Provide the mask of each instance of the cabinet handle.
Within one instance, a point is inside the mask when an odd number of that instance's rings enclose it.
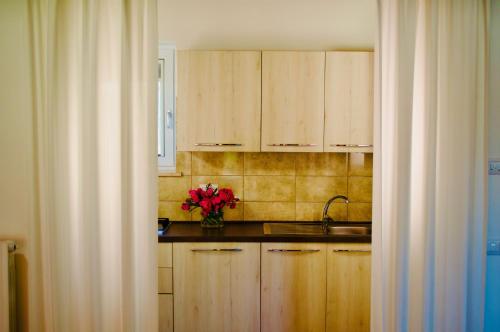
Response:
[[[268,252],[288,252],[305,253],[313,253],[318,252],[321,250],[319,249],[268,249]]]
[[[307,144],[289,143],[279,143],[277,144],[267,144],[267,146],[274,147],[314,147],[319,145],[317,144]]]
[[[198,146],[205,147],[222,146],[237,146],[235,147],[243,146],[243,144],[237,143],[196,143],[193,145]]]
[[[335,252],[339,252],[356,253],[367,253],[371,252],[371,250],[355,249],[336,249],[332,250]]]
[[[240,252],[244,250],[240,248],[215,248],[213,249],[191,249],[192,252]]]
[[[331,147],[349,147],[360,148],[373,147],[373,145],[367,144],[330,144]]]
[[[173,127],[173,111],[170,109],[168,109],[166,113],[166,117],[167,127],[168,129],[172,129]]]

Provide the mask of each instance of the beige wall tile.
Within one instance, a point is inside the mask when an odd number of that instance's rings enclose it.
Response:
[[[348,220],[351,221],[371,221],[372,219],[372,204],[370,203],[349,203],[348,206]]]
[[[159,201],[181,201],[185,200],[188,196],[188,192],[191,187],[191,176],[184,176],[180,177],[159,177],[159,191]]]
[[[372,176],[373,160],[373,153],[349,153],[349,176]]]
[[[347,160],[346,153],[296,153],[296,174],[302,176],[347,176]]]
[[[242,221],[244,218],[243,210],[244,210],[243,206],[243,202],[239,202],[234,209],[230,209],[229,207],[224,207],[224,221]],[[195,221],[200,221],[202,217],[201,216],[201,210],[202,209],[198,208],[192,213],[192,220]]]
[[[295,220],[295,203],[285,202],[244,202],[244,219],[251,221],[286,221]]]
[[[297,202],[318,202],[325,203],[330,198],[336,195],[347,195],[347,177],[324,177],[310,176],[306,177],[302,176],[297,176],[296,181],[296,198]]]
[[[355,202],[372,202],[372,177],[349,177],[348,184],[348,197],[350,201]]]
[[[295,153],[283,153],[261,152],[259,153],[244,153],[244,175],[295,175]]]
[[[237,152],[192,152],[192,175],[243,175],[243,153]]]
[[[177,152],[176,155],[176,172],[179,172],[183,174],[181,175],[191,175],[191,152]]]
[[[322,216],[324,204],[320,203],[296,202],[296,221],[322,221]],[[335,203],[330,206],[328,214],[332,218],[337,221],[347,221],[347,205],[343,203]]]
[[[160,201],[158,205],[158,217],[168,218],[174,221],[187,221],[191,220],[191,214],[181,209],[182,201],[176,202],[170,202]]]
[[[295,176],[244,176],[244,197],[245,201],[288,201],[292,202],[295,201]]]
[[[198,188],[200,184],[206,184],[210,183],[217,184],[221,188],[231,188],[236,196],[242,200],[243,200],[243,176],[192,176],[192,188]]]

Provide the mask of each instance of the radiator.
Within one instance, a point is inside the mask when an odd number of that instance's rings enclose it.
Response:
[[[16,305],[15,301],[16,297],[15,272],[15,262],[13,254],[16,248],[14,242],[10,241],[0,241],[0,332],[16,332]]]

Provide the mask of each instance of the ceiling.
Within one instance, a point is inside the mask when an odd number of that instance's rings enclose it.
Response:
[[[285,49],[321,50],[346,49],[354,50],[373,49],[376,29],[376,0],[158,0],[159,34],[160,42],[174,43],[178,49]]]

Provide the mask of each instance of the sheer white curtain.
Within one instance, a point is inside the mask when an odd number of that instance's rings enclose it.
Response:
[[[31,2],[36,108],[41,225],[42,270],[45,326],[41,330],[54,331],[157,331],[156,222],[156,205],[157,195],[155,102],[157,52],[156,0],[91,0],[87,1],[41,0]]]
[[[431,1],[421,0],[378,0],[379,29],[377,45],[377,92],[375,124],[374,204],[372,303],[372,331],[482,331],[483,311],[486,217],[486,135],[485,112],[488,1],[450,0]]]

